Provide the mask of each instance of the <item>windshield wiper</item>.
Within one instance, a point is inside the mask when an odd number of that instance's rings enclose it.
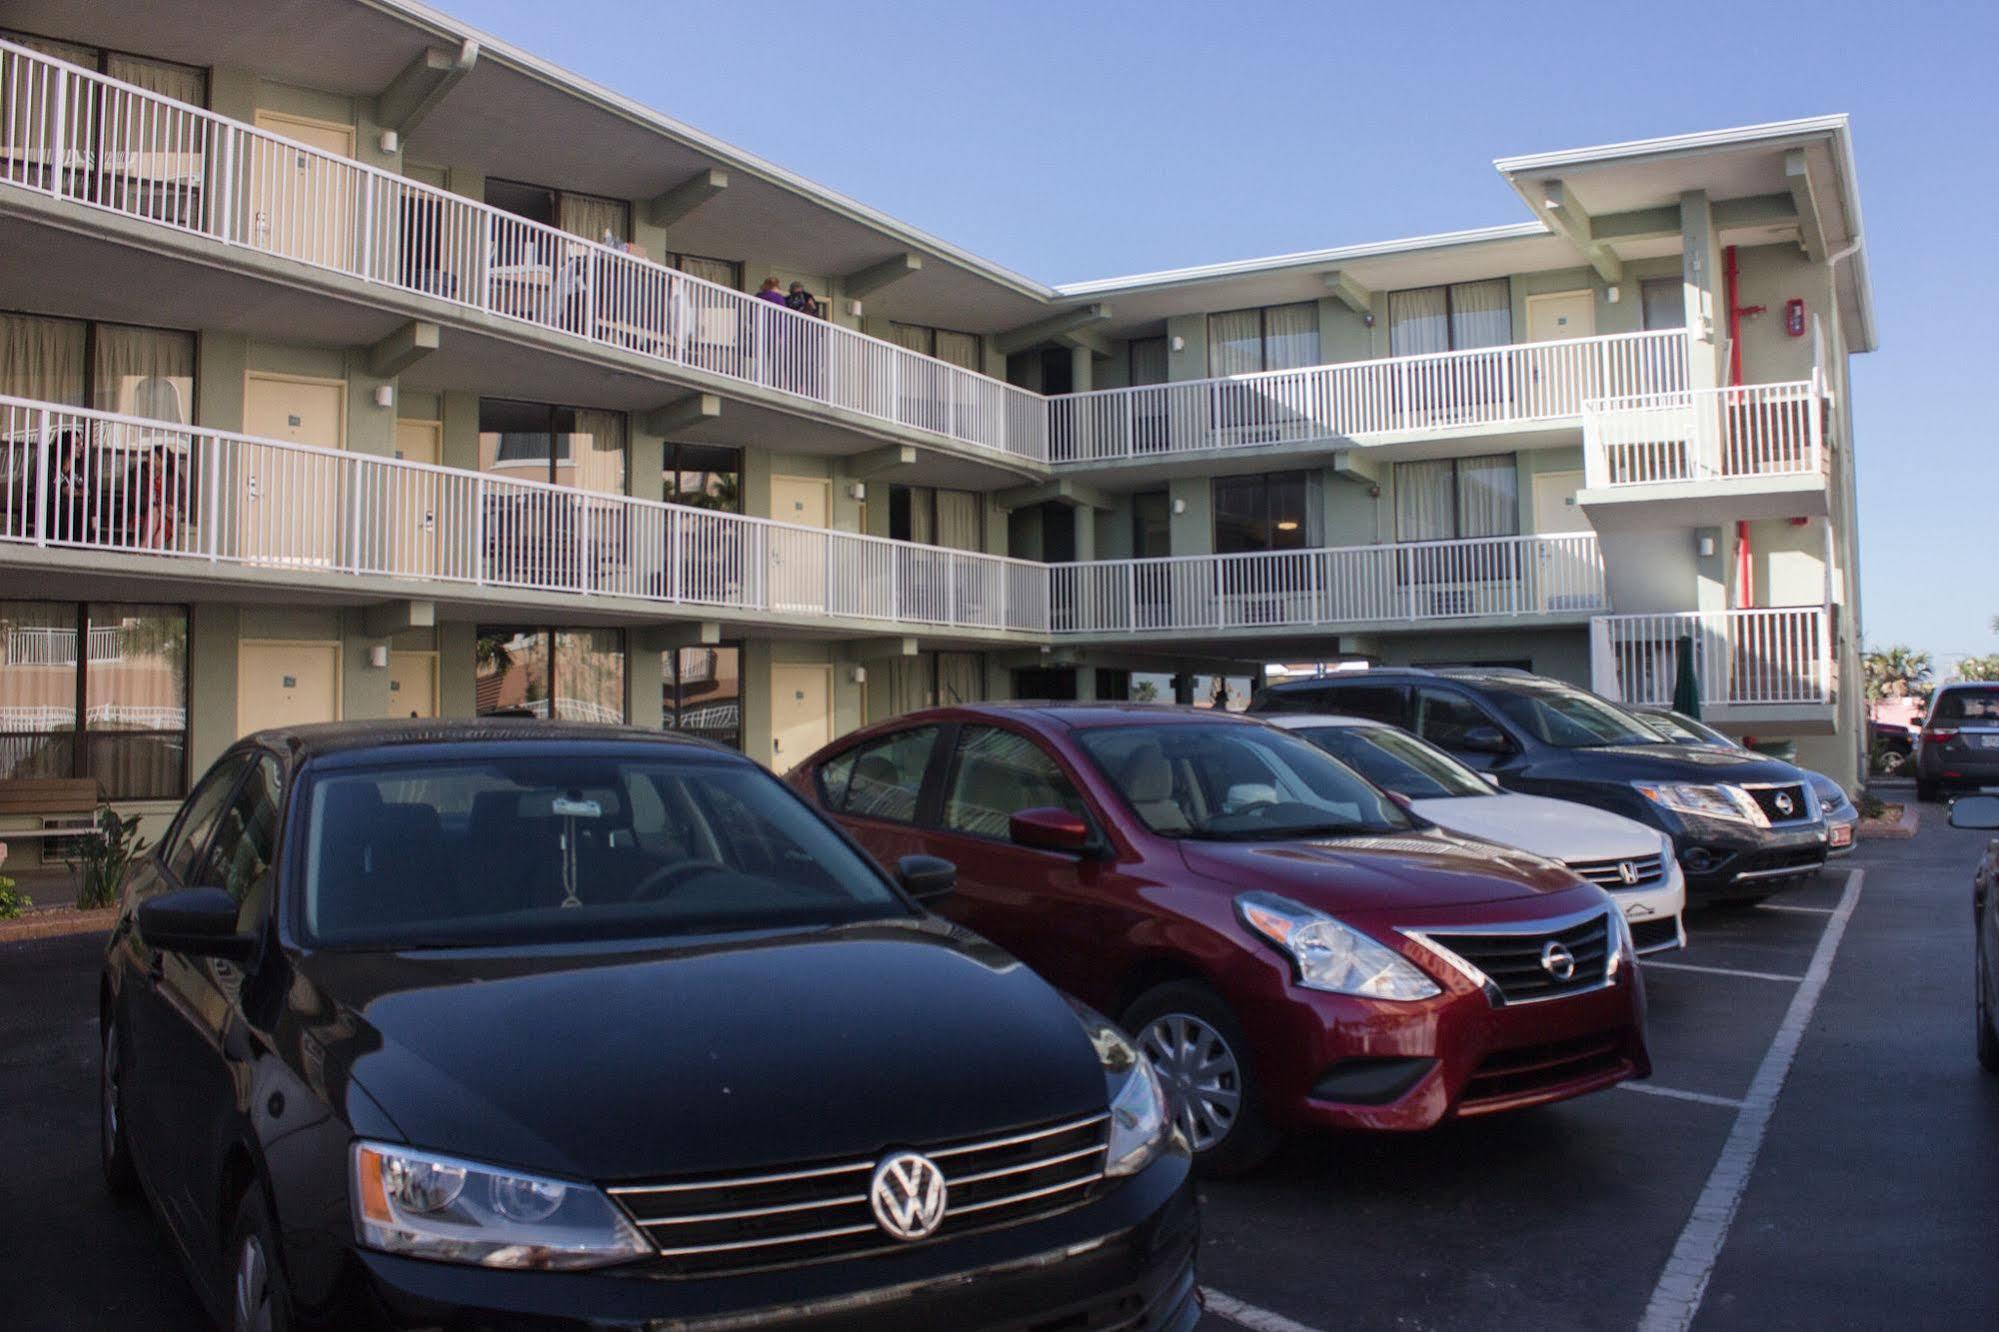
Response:
[[[1220,840],[1275,840],[1329,836],[1360,835],[1389,831],[1381,826],[1355,822],[1332,823],[1233,829],[1199,828],[1193,834],[1199,837]]]

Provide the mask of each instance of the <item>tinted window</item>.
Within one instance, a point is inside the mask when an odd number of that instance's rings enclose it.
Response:
[[[1954,688],[1943,691],[1938,695],[1931,720],[1937,722],[1999,723],[1999,689],[1976,689]]]
[[[1399,830],[1411,826],[1408,817],[1381,792],[1306,740],[1271,727],[1219,723],[1091,729],[1081,734],[1083,748],[1147,826],[1161,835],[1243,840]]]
[[[190,884],[189,874],[220,818],[235,784],[249,761],[246,755],[230,755],[217,764],[189,798],[179,823],[162,858],[171,873],[185,885]]]
[[[939,733],[935,726],[899,731],[854,747],[822,765],[819,781],[827,808],[846,814],[903,822],[915,821],[922,781]]]
[[[1400,726],[1405,723],[1406,689],[1400,686],[1355,683],[1325,685],[1308,689],[1269,691],[1258,710],[1270,712],[1329,712],[1360,717],[1390,725]]]
[[[190,886],[222,887],[241,904],[274,860],[279,807],[279,775],[275,760],[260,758],[216,823],[215,833],[199,863],[199,869],[186,879]]]
[[[1378,786],[1413,799],[1424,799],[1492,795],[1493,789],[1475,773],[1441,751],[1399,729],[1368,726],[1324,726],[1298,732]]]
[[[1576,690],[1543,686],[1532,689],[1494,689],[1489,693],[1496,707],[1517,725],[1546,744],[1563,748],[1582,748],[1624,744],[1662,744],[1659,735],[1636,718],[1596,696]]]
[[[1465,734],[1474,728],[1492,725],[1491,719],[1472,701],[1453,692],[1421,687],[1416,694],[1416,733],[1433,744],[1445,749],[1462,749]]]
[[[1010,815],[1028,808],[1058,807],[1086,817],[1081,796],[1050,755],[1031,739],[995,727],[973,726],[961,730],[943,809],[943,826],[952,830],[999,839],[1008,837]]]
[[[379,947],[508,945],[842,923],[908,913],[908,907],[844,841],[768,774],[739,762],[539,753],[340,770],[311,778],[305,798],[304,928],[320,944]]]

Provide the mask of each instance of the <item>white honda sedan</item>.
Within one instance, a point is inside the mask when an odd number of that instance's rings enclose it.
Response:
[[[1502,791],[1493,782],[1416,735],[1383,723],[1343,715],[1275,714],[1262,720],[1298,733],[1395,796],[1418,815],[1450,831],[1514,847],[1558,862],[1609,892],[1625,914],[1640,955],[1684,947],[1685,883],[1669,836],[1621,815],[1568,801]]]

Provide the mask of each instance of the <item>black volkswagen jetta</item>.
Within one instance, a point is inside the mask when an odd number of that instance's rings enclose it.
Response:
[[[130,883],[108,948],[101,989],[103,1166],[114,1189],[142,1185],[164,1218],[207,1305],[234,1326],[667,1327],[1190,1327],[1198,1314],[1192,1275],[1197,1222],[1184,1146],[1169,1132],[1156,1079],[1120,1033],[981,939],[926,913],[915,899],[949,889],[949,864],[911,856],[892,879],[774,778],[736,754],[651,733],[524,722],[402,722],[267,731],[240,741],[210,769]]]

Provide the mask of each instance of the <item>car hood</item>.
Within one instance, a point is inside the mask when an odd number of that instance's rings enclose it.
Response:
[[[1736,751],[1662,743],[1657,745],[1604,746],[1559,751],[1563,758],[1555,761],[1628,781],[1663,781],[1697,783],[1803,783],[1805,774],[1789,764]]]
[[[1554,894],[1574,889],[1578,880],[1558,865],[1533,854],[1496,850],[1492,845],[1437,829],[1331,839],[1276,842],[1181,841],[1182,853],[1190,869],[1239,891],[1266,890],[1331,913],[1449,908]]]
[[[1662,836],[1655,830],[1620,815],[1564,800],[1521,794],[1496,794],[1419,800],[1411,806],[1419,815],[1455,832],[1527,850],[1534,854],[1566,862],[1637,857],[1660,853]]]
[[[314,954],[299,964],[313,992],[293,1004],[340,1017],[318,1025],[325,1060],[343,1063],[413,1145],[574,1178],[604,1181],[778,1166],[974,1136],[1106,1108],[1106,1084],[1100,1064],[1069,1002],[1016,961],[976,936],[940,920],[865,924],[817,933],[631,950],[524,954],[498,950]]]

